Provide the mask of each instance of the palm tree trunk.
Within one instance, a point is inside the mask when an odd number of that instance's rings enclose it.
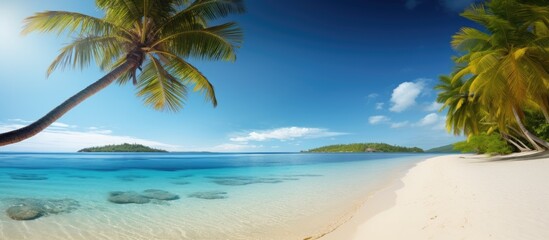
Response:
[[[521,145],[521,146],[529,151],[533,150],[529,148],[525,143],[521,141],[522,140],[512,135],[509,135],[509,137],[513,139],[516,142]]]
[[[131,69],[136,67],[138,64],[134,61],[127,61],[94,83],[90,85],[70,98],[38,120],[27,126],[16,130],[0,134],[0,146],[3,146],[19,142],[29,138],[37,134],[49,126],[64,115],[67,112],[86,99],[108,86],[117,79],[124,73]]]
[[[524,152],[530,150],[525,148],[524,148],[512,140],[506,135],[504,134],[502,134],[502,137],[509,143],[513,145],[518,149],[519,149],[520,152]]]
[[[524,133],[518,130],[513,127],[508,125],[507,128],[508,128],[514,132],[514,133],[518,135],[515,138],[516,141],[518,138],[519,137],[521,137],[525,139],[535,148],[536,144],[533,140],[528,138]],[[518,142],[520,142],[524,145],[522,146],[527,146],[521,141]],[[509,136],[513,136],[512,134]]]
[[[513,113],[515,118],[518,125],[521,130],[530,141],[534,143],[534,147],[538,150],[542,151],[546,149],[549,149],[549,143],[548,143],[529,132],[523,124],[521,119],[517,112],[516,108],[514,106],[513,108]]]

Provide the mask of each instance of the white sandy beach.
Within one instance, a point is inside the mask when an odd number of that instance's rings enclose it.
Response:
[[[530,239],[549,239],[549,156],[514,154],[512,159],[497,157],[490,158],[471,155],[452,155],[433,158],[421,162],[414,167],[399,181],[378,192],[370,198],[351,220],[321,239],[332,240],[353,239],[357,240],[374,239]]]

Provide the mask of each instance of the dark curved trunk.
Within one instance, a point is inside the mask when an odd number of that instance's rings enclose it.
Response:
[[[522,120],[518,113],[516,108],[513,107],[513,113],[517,123],[519,127],[524,134],[528,139],[528,140],[532,142],[537,151],[549,150],[549,143],[540,138],[528,131],[522,122]],[[519,111],[521,111],[520,108]]]
[[[127,61],[94,83],[90,85],[70,98],[38,120],[27,126],[16,130],[0,134],[0,146],[3,146],[19,142],[29,138],[37,134],[49,126],[64,115],[67,112],[83,101],[111,84],[125,72],[136,67],[137,63],[129,61]]]
[[[508,136],[524,148],[528,150],[529,151],[533,150],[527,146],[523,141],[522,143],[522,140],[512,135],[510,135]]]
[[[508,135],[502,134],[503,139],[507,141],[509,143],[513,145],[521,152],[531,151],[531,149],[528,149],[521,146],[510,138]]]
[[[515,128],[508,125],[507,128],[508,128],[514,132],[517,136],[517,137],[521,137],[527,141],[535,148],[534,146],[536,146],[535,142],[532,141],[534,140],[528,139],[528,138],[524,133],[516,129]],[[525,145],[522,141],[520,141],[522,144],[524,146],[529,148],[529,147]],[[518,142],[518,138],[514,138],[517,140]],[[509,136],[513,136],[512,134]]]

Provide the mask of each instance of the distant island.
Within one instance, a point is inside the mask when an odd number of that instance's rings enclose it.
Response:
[[[424,152],[423,149],[415,147],[406,147],[391,145],[383,143],[356,143],[352,144],[342,144],[325,146],[308,150],[302,152],[307,152],[311,153],[318,152],[411,152],[420,153]]]
[[[461,151],[457,150],[454,149],[454,144],[450,144],[448,145],[447,145],[430,149],[425,151],[425,152],[432,153],[461,153]]]
[[[99,147],[95,147],[85,148],[78,151],[79,152],[168,152],[165,150],[157,149],[149,147],[139,144],[133,144],[123,143],[125,144],[113,145],[108,145]]]

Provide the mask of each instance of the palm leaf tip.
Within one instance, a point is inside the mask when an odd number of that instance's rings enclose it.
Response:
[[[205,18],[210,20],[214,20],[219,18],[226,17],[230,14],[241,14],[246,11],[245,6],[243,0],[196,0],[186,9],[181,12],[187,13],[191,13]]]
[[[34,31],[43,32],[53,32],[59,35],[65,32],[68,34],[74,33],[98,35],[105,35],[116,29],[121,30],[118,26],[103,19],[75,12],[61,11],[47,11],[36,13],[32,16],[25,18],[23,22],[24,24],[21,34],[25,35]]]

